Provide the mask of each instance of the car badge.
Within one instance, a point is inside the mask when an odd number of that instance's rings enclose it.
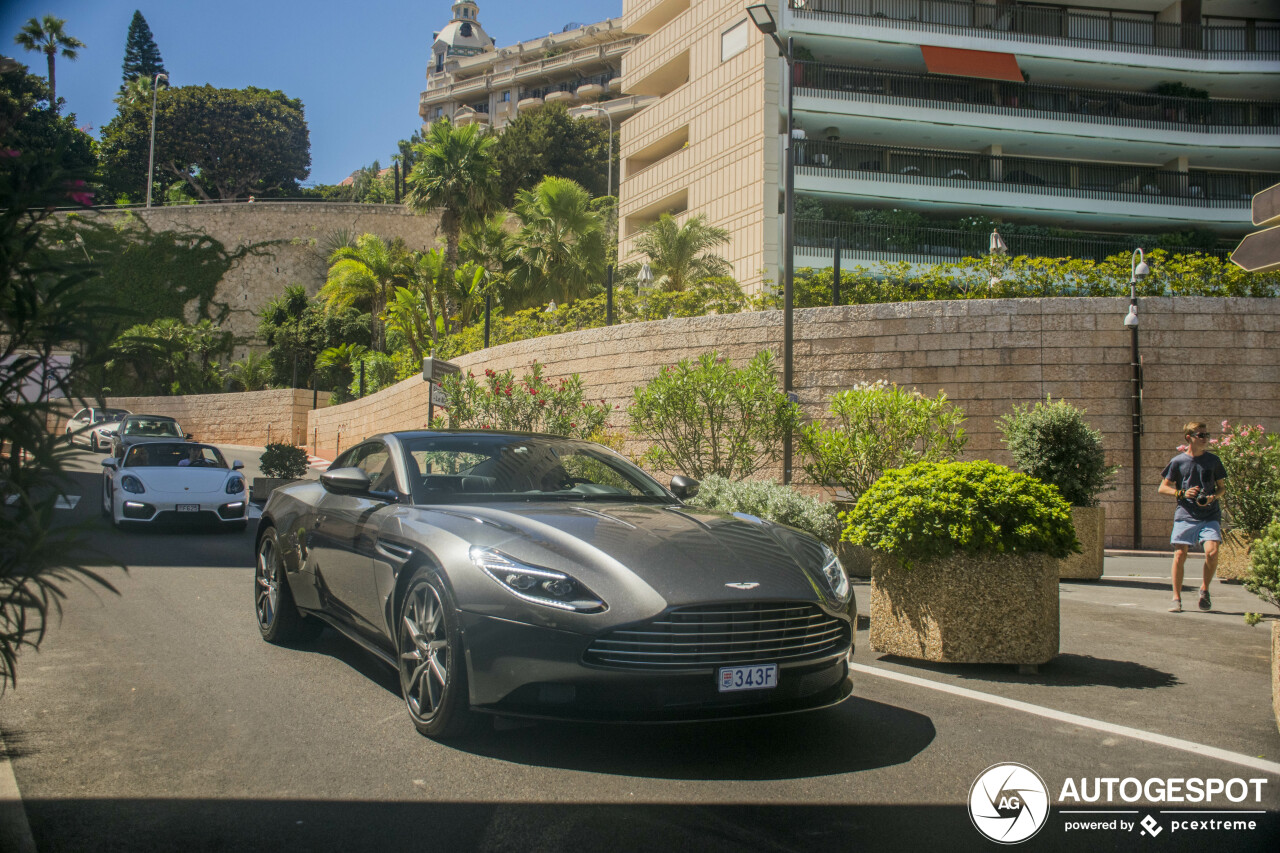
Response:
[[[724,584],[728,587],[741,590],[749,590],[757,588],[760,584],[756,582],[732,582]]]

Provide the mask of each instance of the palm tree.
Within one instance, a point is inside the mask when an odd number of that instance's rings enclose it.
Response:
[[[587,294],[591,286],[601,281],[605,264],[606,236],[604,219],[593,203],[589,193],[574,181],[557,177],[546,177],[532,190],[522,190],[517,193],[514,209],[521,225],[510,241],[508,259],[516,263],[510,277],[517,301],[527,305],[540,303],[550,296],[557,298],[564,304]]]
[[[263,356],[250,352],[243,359],[230,363],[227,374],[227,378],[231,387],[237,387],[246,392],[264,390],[270,387],[270,381],[272,370],[270,362]]]
[[[477,125],[457,127],[443,118],[432,125],[425,141],[414,148],[417,159],[407,179],[406,204],[414,211],[424,213],[436,208],[441,208],[441,227],[446,239],[445,259],[450,273],[457,268],[459,239],[463,228],[481,221],[497,208],[498,173],[492,150],[495,139]]]
[[[153,79],[146,77],[138,77],[125,83],[114,99],[115,103],[121,108],[139,102],[146,104],[150,102],[152,95]],[[165,79],[160,81],[160,88],[168,87]]]
[[[665,291],[684,291],[687,287],[707,278],[730,275],[733,268],[724,258],[705,250],[729,242],[729,232],[725,229],[707,225],[701,216],[693,216],[682,227],[668,214],[663,214],[658,221],[644,229],[636,240],[634,248],[648,256],[655,287]]]
[[[15,37],[15,43],[26,50],[43,52],[47,58],[51,108],[56,109],[57,100],[56,95],[55,56],[60,52],[63,57],[69,60],[75,60],[78,56],[78,49],[84,48],[85,44],[76,39],[65,34],[63,27],[66,21],[47,14],[42,19],[30,18]]]
[[[406,281],[405,263],[407,256],[402,243],[398,239],[388,243],[375,234],[366,233],[359,236],[354,247],[339,247],[330,256],[328,278],[320,293],[330,304],[345,307],[351,305],[370,310],[372,349],[378,352],[385,352],[385,333],[382,315],[396,286]]]

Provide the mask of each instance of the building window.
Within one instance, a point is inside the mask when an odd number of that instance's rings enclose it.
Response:
[[[747,23],[745,19],[722,33],[721,58],[722,62],[726,61],[745,50],[748,44],[748,32]]]
[[[510,102],[511,98],[511,92],[509,90],[501,92],[501,101],[505,103]]]

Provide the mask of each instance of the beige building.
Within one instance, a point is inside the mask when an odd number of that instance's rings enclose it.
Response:
[[[839,240],[845,258],[935,260],[985,252],[987,234],[935,231],[905,248],[890,241],[893,229],[840,221],[830,211],[900,209],[944,220],[972,216],[1083,231],[1089,239],[1036,238],[1036,245],[1008,241],[1014,253],[1088,256],[1124,250],[1129,235],[1200,229],[1230,240],[1250,230],[1249,198],[1280,178],[1280,17],[1272,0],[1095,0],[1092,9],[994,0],[769,0],[781,39],[794,38],[796,187],[796,266],[830,265],[832,240]],[[725,254],[749,292],[780,276],[787,66],[746,14],[747,0],[624,0],[623,30],[646,37],[630,49],[623,62],[623,92],[656,100],[621,126],[620,256],[634,261],[634,235],[665,212],[681,217],[699,214],[733,235]]]
[[[419,113],[425,125],[445,116],[458,125],[480,123],[500,130],[519,113],[557,102],[570,106],[595,105],[606,111],[615,124],[634,114],[654,99],[641,95],[621,94],[621,68],[624,55],[643,40],[643,36],[627,32],[618,18],[566,29],[540,38],[504,47],[497,47],[479,22],[479,5],[471,0],[455,0],[452,9],[453,18],[445,28],[434,35],[426,89],[421,95]]]

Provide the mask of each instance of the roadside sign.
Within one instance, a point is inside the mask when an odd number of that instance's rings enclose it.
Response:
[[[1280,220],[1280,184],[1276,184],[1256,194],[1252,200],[1252,224],[1256,226],[1275,224]]]
[[[439,384],[445,376],[452,374],[459,374],[462,368],[450,362],[426,356],[423,360],[423,371],[422,376],[424,381]]]
[[[1230,256],[1231,261],[1247,271],[1254,272],[1265,272],[1280,269],[1280,224],[1262,231],[1246,235]]]
[[[433,385],[431,389],[431,401],[434,406],[443,407],[447,407],[449,401],[448,396],[439,386]]]

